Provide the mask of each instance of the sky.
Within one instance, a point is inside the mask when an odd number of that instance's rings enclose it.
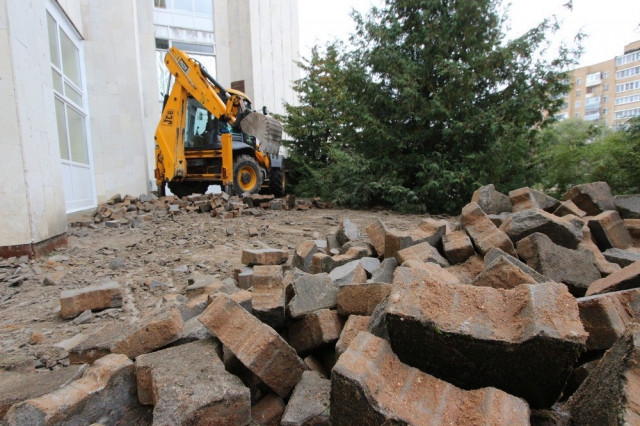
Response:
[[[573,11],[561,7],[569,0],[512,0],[509,11],[511,30],[507,35],[512,38],[524,33],[547,17],[555,14],[563,21],[562,28],[553,41],[558,43],[562,40],[570,44],[581,28],[589,36],[583,41],[584,53],[580,60],[580,66],[595,64],[623,54],[624,45],[640,39],[640,0],[609,0],[605,1],[587,0],[573,0]],[[349,14],[353,8],[365,14],[372,5],[381,5],[383,0],[325,0],[321,1],[299,0],[300,34],[301,57],[308,57],[311,47],[316,44],[322,45],[335,38],[347,40],[350,33],[355,30],[355,26]]]

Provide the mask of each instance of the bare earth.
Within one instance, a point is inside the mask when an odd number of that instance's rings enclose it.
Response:
[[[101,224],[94,228],[69,228],[69,246],[53,253],[48,258],[0,260],[0,352],[36,357],[36,368],[53,370],[70,364],[64,342],[80,333],[87,335],[111,322],[133,321],[161,304],[163,295],[170,293],[183,293],[189,277],[206,274],[213,275],[223,279],[233,276],[233,269],[241,265],[240,261],[242,248],[287,248],[291,254],[298,243],[311,239],[324,239],[326,235],[337,230],[340,222],[347,218],[356,224],[364,235],[366,226],[378,218],[391,227],[402,230],[414,229],[425,216],[399,214],[386,211],[359,211],[336,209],[313,209],[306,211],[277,211],[265,210],[262,217],[245,216],[225,220],[198,213],[180,214],[173,219],[169,216],[146,222],[139,228],[108,228]],[[75,289],[102,282],[105,278],[115,280],[123,287],[123,307],[94,313],[88,323],[60,319],[59,297],[62,290]],[[64,273],[58,285],[43,285],[44,278],[60,271]],[[124,269],[110,269],[110,261],[115,258],[124,260]],[[250,237],[248,230],[253,227],[258,229],[259,236]],[[83,218],[76,216],[68,218],[70,222]],[[149,288],[150,279],[158,282]]]

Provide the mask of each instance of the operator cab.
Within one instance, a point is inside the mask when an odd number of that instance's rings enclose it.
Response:
[[[227,123],[217,119],[193,97],[189,97],[187,103],[187,109],[186,124],[184,130],[184,146],[186,150],[198,150],[211,149],[218,150],[222,148],[221,141],[221,135],[226,130],[231,133],[234,146],[239,143],[243,143],[255,149],[256,145],[256,139],[255,137],[242,132],[239,126],[231,126]],[[245,101],[245,106],[250,107],[249,103]]]

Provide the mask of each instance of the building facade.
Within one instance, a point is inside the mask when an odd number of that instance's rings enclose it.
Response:
[[[0,184],[0,195],[8,207],[0,210],[0,256],[34,254],[63,243],[66,237],[66,214],[93,208],[117,193],[137,196],[152,190],[154,162],[154,134],[160,114],[160,95],[166,91],[161,58],[170,45],[177,46],[199,59],[224,86],[242,86],[257,106],[265,105],[271,110],[282,112],[284,102],[295,103],[291,82],[299,77],[297,0],[112,0],[107,2],[84,0],[0,0],[0,51],[6,56],[0,63],[1,126],[0,157],[6,172]]]
[[[587,120],[601,120],[610,126],[620,124],[631,117],[640,116],[640,40],[625,46],[623,55],[616,57],[604,62],[579,68],[573,71],[571,79],[572,90],[564,96],[565,103],[564,108],[555,116],[560,119],[572,117],[581,118]]]

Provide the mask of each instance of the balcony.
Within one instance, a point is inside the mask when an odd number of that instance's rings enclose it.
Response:
[[[586,115],[585,114],[584,120],[592,121],[601,119],[600,118],[600,112],[592,114]]]

